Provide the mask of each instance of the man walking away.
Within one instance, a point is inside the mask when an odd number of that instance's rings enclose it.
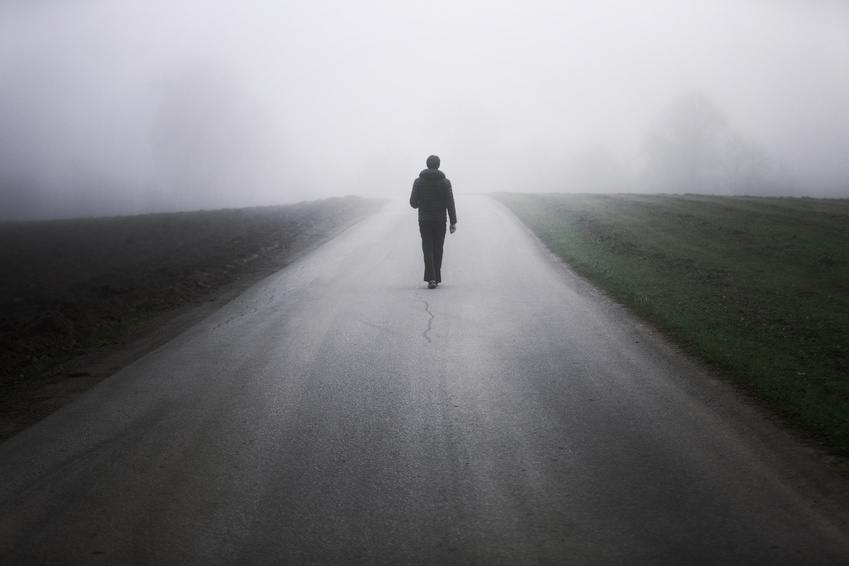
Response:
[[[428,284],[428,288],[433,289],[441,282],[441,268],[443,256],[443,248],[446,231],[446,210],[450,221],[450,234],[455,233],[457,220],[451,183],[439,169],[440,161],[439,156],[431,155],[426,160],[427,169],[423,170],[414,182],[410,199],[410,207],[417,208],[424,260],[424,279]]]

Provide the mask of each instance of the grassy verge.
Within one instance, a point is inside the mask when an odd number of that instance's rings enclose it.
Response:
[[[723,374],[782,418],[837,453],[849,456],[849,225],[849,200],[687,196],[632,195],[500,194],[494,196],[510,208],[552,250],[579,272]]]
[[[277,269],[358,219],[379,210],[384,201],[345,197],[283,206],[102,218],[0,224],[0,393],[7,394],[43,378],[45,373],[67,360],[116,339],[161,314],[200,300],[239,279],[253,279]]]

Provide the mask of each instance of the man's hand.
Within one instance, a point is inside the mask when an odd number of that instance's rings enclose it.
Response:
[[[456,229],[456,224],[452,224],[449,226],[449,230],[450,234],[451,234],[455,233]]]

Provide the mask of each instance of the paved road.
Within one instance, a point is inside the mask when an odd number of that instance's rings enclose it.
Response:
[[[0,446],[0,563],[223,564],[246,563],[441,563],[518,564],[849,563],[847,486],[710,378],[549,256],[503,207],[484,197],[458,197],[459,231],[448,239],[443,286],[428,291],[421,280],[415,212],[398,202],[260,284],[189,331],[105,381],[76,402]]]

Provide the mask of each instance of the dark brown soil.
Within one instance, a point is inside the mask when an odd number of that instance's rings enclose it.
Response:
[[[171,339],[234,298],[257,281],[311,251],[362,218],[381,209],[383,201],[347,197],[283,206],[120,217],[0,224],[0,428],[0,440],[6,439],[55,411],[98,382]]]

